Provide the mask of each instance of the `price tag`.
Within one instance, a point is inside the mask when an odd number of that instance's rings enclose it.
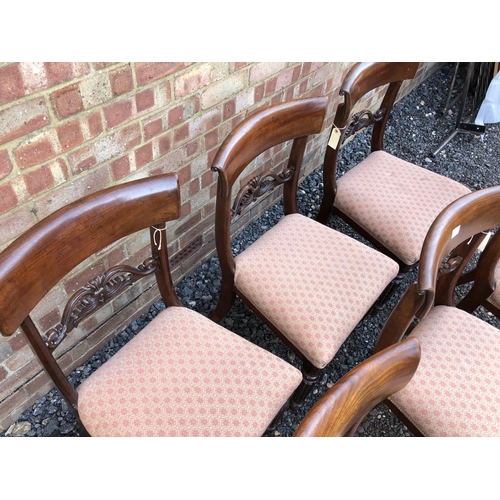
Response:
[[[331,148],[335,150],[337,147],[340,140],[341,135],[341,131],[335,126],[332,130],[330,138],[328,144]]]
[[[489,231],[486,236],[478,248],[479,253],[480,252],[483,252],[489,240],[492,235],[491,231],[490,233]]]

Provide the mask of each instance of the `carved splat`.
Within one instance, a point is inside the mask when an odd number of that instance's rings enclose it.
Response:
[[[231,222],[238,216],[241,215],[250,204],[268,192],[292,179],[295,169],[294,165],[286,169],[282,172],[278,174],[268,172],[254,177],[245,185],[241,188],[236,197],[231,210]]]
[[[438,271],[438,277],[447,274],[454,272],[461,264],[463,262],[463,258],[460,256],[456,256],[458,257],[453,257],[451,258],[446,262],[441,265]]]
[[[381,108],[374,114],[369,110],[364,110],[357,113],[352,116],[351,120],[347,126],[344,135],[344,140],[346,139],[355,133],[377,122],[381,121],[384,117],[386,110],[385,108]]]
[[[158,260],[155,256],[147,259],[136,268],[129,266],[116,266],[110,269],[105,273],[93,278],[79,290],[72,295],[67,304],[62,317],[61,323],[50,330],[44,336],[45,344],[51,349],[55,349],[72,329],[78,326],[79,323],[89,315],[107,303],[126,288],[141,278],[151,274],[155,271],[158,266]]]

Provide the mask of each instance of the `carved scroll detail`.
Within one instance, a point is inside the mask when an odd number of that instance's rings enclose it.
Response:
[[[155,256],[147,259],[136,268],[129,266],[116,266],[110,269],[105,273],[93,278],[79,290],[72,295],[67,304],[62,317],[61,323],[50,330],[44,336],[45,344],[51,349],[55,349],[72,329],[78,326],[81,321],[107,303],[126,288],[142,277],[152,274],[158,268],[158,260]]]
[[[386,108],[381,108],[374,114],[369,110],[364,110],[357,113],[352,116],[350,121],[346,128],[344,135],[344,140],[346,139],[355,133],[373,124],[382,120],[386,112]]]
[[[269,172],[253,177],[246,185],[241,188],[236,197],[231,210],[231,222],[238,216],[242,214],[245,209],[254,201],[276,187],[292,179],[295,171],[295,166],[291,166],[279,174]]]
[[[461,264],[463,262],[463,258],[460,256],[456,256],[458,257],[451,257],[447,262],[442,264],[438,270],[438,277],[442,276],[443,275],[451,273],[457,269]]]

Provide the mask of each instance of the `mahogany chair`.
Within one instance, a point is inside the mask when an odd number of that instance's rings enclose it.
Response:
[[[56,211],[30,229],[0,254],[0,332],[6,336],[13,335],[20,326],[38,359],[82,424],[84,435],[101,436],[261,436],[301,382],[301,372],[277,357],[234,334],[200,314],[182,306],[174,290],[168,262],[165,222],[179,217],[180,201],[178,181],[174,173],[124,183],[87,196]],[[110,359],[94,372],[76,389],[70,384],[53,353],[67,335],[86,318],[134,282],[147,275],[155,275],[161,295],[167,307]],[[115,241],[149,227],[151,237],[151,256],[136,268],[129,266],[116,266],[91,280],[68,301],[60,324],[41,336],[30,314],[39,301],[78,264]]]
[[[347,74],[341,86],[340,93],[344,100],[338,107],[335,117],[330,141],[325,153],[323,171],[324,193],[317,220],[326,224],[332,211],[381,251],[396,261],[400,267],[400,272],[385,300],[394,292],[406,273],[418,262],[424,240],[430,226],[441,210],[454,200],[470,192],[467,187],[451,179],[396,157],[384,151],[383,140],[388,119],[403,81],[411,79],[415,76],[419,63],[403,63],[365,62],[354,65]],[[366,158],[338,178],[337,169],[341,143],[354,133],[372,125],[371,151]],[[382,89],[387,84],[380,107],[375,113],[368,110],[357,111],[356,105],[363,96],[377,89]]]
[[[406,386],[414,374],[418,366],[421,357],[419,341],[412,337],[387,348],[365,360],[345,375],[318,400],[302,421],[295,432],[293,437],[328,437],[353,436],[367,414],[381,402]]]
[[[303,405],[306,396],[343,343],[398,273],[398,265],[382,253],[298,213],[296,192],[303,158],[308,136],[321,131],[327,104],[327,98],[310,98],[279,104],[260,111],[241,122],[224,141],[214,159],[212,170],[218,173],[215,226],[217,251],[221,266],[222,280],[220,300],[210,318],[220,321],[229,310],[237,294],[294,352],[303,362],[303,382],[292,398],[290,408],[295,409]],[[231,246],[231,222],[260,196],[279,185],[284,185],[284,217],[237,256],[233,257]],[[287,165],[281,172],[264,172],[243,184],[233,199],[233,188],[240,175],[250,162],[268,149],[288,141],[293,141]]]
[[[418,271],[418,280],[407,291],[389,317],[381,332],[375,348],[376,352],[399,341],[406,334],[419,340],[422,348],[422,359],[414,377],[404,389],[389,398],[390,402],[414,431],[426,436],[500,436],[500,333],[498,329],[466,311],[456,307],[454,291],[458,276],[457,269],[463,268],[466,263],[462,256],[471,254],[470,248],[476,247],[475,239],[500,224],[500,185],[466,195],[450,204],[437,218],[430,228],[424,243]],[[499,257],[497,245],[496,255],[490,253],[491,259],[482,258],[478,264],[478,275],[491,277]]]
[[[500,318],[500,287],[497,286],[500,279],[500,232],[496,230],[480,255],[477,267],[476,267],[460,276],[458,280],[458,285],[473,282],[472,287],[465,297],[458,303],[457,307],[472,313],[481,305],[491,312],[498,318]],[[496,261],[496,265],[491,265]]]

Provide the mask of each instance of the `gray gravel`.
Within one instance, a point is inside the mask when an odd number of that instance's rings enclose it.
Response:
[[[389,121],[385,143],[386,150],[399,157],[461,182],[473,190],[485,188],[498,183],[500,150],[499,124],[488,125],[482,139],[468,134],[459,134],[434,158],[432,153],[454,128],[456,108],[442,115],[453,67],[447,64],[396,105]],[[346,341],[327,369],[319,385],[308,398],[302,411],[295,413],[286,410],[277,428],[269,436],[291,436],[305,414],[319,397],[344,374],[371,354],[377,336],[388,315],[406,288],[416,278],[414,272],[408,275],[399,291],[378,315],[364,319]],[[73,417],[57,390],[52,390],[24,412],[16,423],[0,436],[78,436],[78,430]],[[237,299],[222,324],[252,342],[270,351],[300,368],[300,361],[272,332]],[[186,306],[207,315],[215,307],[220,286],[218,259],[213,258],[201,266],[191,275],[183,279],[176,288],[178,295]],[[144,314],[70,375],[70,380],[76,386],[109,358],[144,327],[164,306],[161,301],[151,307],[148,314]],[[365,420],[357,431],[357,436],[412,436],[411,432],[398,420],[384,404],[380,404]],[[302,213],[315,218],[321,200],[322,190],[322,171],[320,167],[306,178],[299,187],[299,206]],[[234,252],[240,252],[282,217],[282,202],[278,203],[250,225],[234,240]],[[340,171],[345,170],[360,161],[369,149],[369,133],[361,133],[342,149]],[[362,239],[337,218],[330,217],[329,225],[356,238]],[[477,315],[499,327],[499,321],[482,309]]]

